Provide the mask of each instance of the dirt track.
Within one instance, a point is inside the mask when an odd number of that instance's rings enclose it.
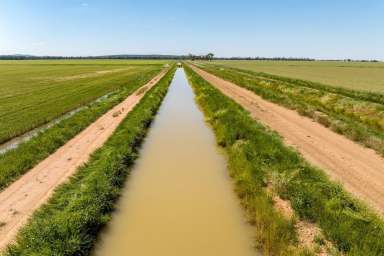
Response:
[[[167,70],[163,70],[148,83],[133,93],[122,102],[109,111],[51,155],[40,163],[3,191],[0,194],[0,250],[14,239],[18,231],[26,222],[29,216],[50,197],[56,187],[63,182],[75,172],[77,168],[86,162],[91,154],[107,140],[126,116],[141,99],[149,89],[155,85],[163,76]]]
[[[226,95],[232,98],[250,112],[252,116],[280,134],[284,138],[285,142],[295,148],[310,162],[326,171],[331,178],[342,183],[349,192],[366,201],[380,212],[384,214],[384,159],[372,150],[364,147],[338,134],[306,117],[301,116],[296,112],[267,101],[250,91],[195,67],[191,66],[196,72]]]

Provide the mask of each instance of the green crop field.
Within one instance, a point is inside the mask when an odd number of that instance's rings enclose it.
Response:
[[[384,93],[384,63],[380,62],[376,63],[366,62],[352,62],[330,61],[250,61],[242,60],[240,61],[217,61],[213,63],[227,66],[259,72],[263,72],[271,74],[312,81],[334,86],[357,90],[362,90],[379,92]]]
[[[0,61],[0,143],[49,121],[65,113],[90,102],[112,91],[117,90],[123,86],[134,76],[158,70],[164,65],[164,61],[153,61],[97,60],[39,60],[37,61]]]

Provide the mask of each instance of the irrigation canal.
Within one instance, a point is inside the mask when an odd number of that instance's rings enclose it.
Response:
[[[163,256],[230,255],[256,255],[252,246],[252,234],[251,229],[246,223],[226,169],[225,158],[215,144],[214,134],[204,121],[204,117],[194,101],[194,94],[187,81],[183,69],[178,69],[162,105],[140,153],[140,157],[129,178],[122,196],[118,203],[118,208],[111,221],[101,236],[94,252],[95,256],[120,255]]]

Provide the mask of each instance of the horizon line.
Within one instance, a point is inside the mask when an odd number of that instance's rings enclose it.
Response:
[[[127,57],[128,60],[130,56],[131,57],[151,57],[184,58],[188,58],[191,54],[116,54],[94,55],[45,55],[23,54],[0,54],[0,60],[7,60],[6,57],[9,57],[10,59],[19,57],[24,59],[19,60],[38,59],[58,59],[62,58],[81,59],[109,58],[114,57]],[[380,59],[369,58],[365,59],[341,58],[324,58],[302,57],[297,57],[277,56],[273,57],[253,56],[234,56],[228,57],[220,56],[216,56],[212,59],[223,60],[231,60],[229,59],[237,60],[235,59],[242,60],[290,60],[323,61],[349,61],[364,62],[362,61],[371,62],[383,62],[384,60]],[[198,54],[192,54],[193,56],[198,57],[202,57],[206,55]]]

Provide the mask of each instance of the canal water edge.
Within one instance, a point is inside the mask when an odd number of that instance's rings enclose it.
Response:
[[[205,122],[204,117],[194,101],[194,93],[189,85],[183,70],[179,68],[176,73],[171,85],[140,152],[140,156],[130,175],[111,221],[101,235],[93,254],[97,256],[111,255],[170,256],[196,256],[214,255],[227,256],[239,255],[244,256],[257,254],[253,247],[252,228],[247,224],[238,200],[234,192],[226,167],[226,160],[216,145],[213,132]]]

